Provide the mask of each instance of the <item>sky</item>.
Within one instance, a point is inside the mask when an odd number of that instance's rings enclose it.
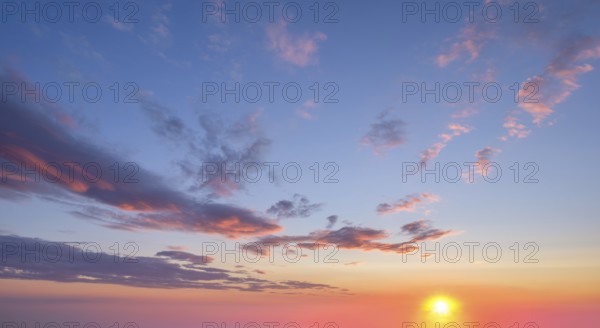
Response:
[[[331,1],[2,1],[0,7],[0,209],[0,320],[4,327],[139,327],[307,327],[338,328],[371,327],[511,327],[533,328],[592,327],[600,320],[599,170],[599,109],[595,100],[600,82],[600,2],[595,0],[557,1]]]

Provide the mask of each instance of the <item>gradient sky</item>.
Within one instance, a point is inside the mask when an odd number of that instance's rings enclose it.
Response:
[[[463,18],[454,23],[445,17],[407,15],[408,1],[278,2],[271,22],[263,3],[263,17],[253,24],[242,14],[239,21],[206,10],[220,7],[235,8],[236,1],[225,1],[135,2],[98,2],[103,14],[94,23],[78,5],[71,20],[61,0],[62,16],[54,23],[46,16],[22,15],[22,6],[46,8],[49,2],[2,1],[0,148],[0,207],[2,259],[0,274],[0,316],[3,322],[99,322],[104,326],[134,322],[140,327],[201,327],[203,322],[261,322],[297,322],[303,327],[334,322],[340,327],[399,327],[405,322],[429,320],[422,305],[431,297],[444,294],[458,303],[450,319],[459,322],[498,322],[501,327],[577,327],[593,327],[600,319],[600,274],[598,149],[600,109],[596,101],[600,77],[595,68],[600,64],[600,3],[596,0],[479,3],[470,22],[466,2],[461,2]],[[105,254],[98,263],[38,262],[10,255],[9,243],[28,246],[57,242],[97,243]],[[266,254],[256,263],[221,258],[221,252],[202,258],[206,243],[233,244],[269,241],[300,244],[305,255],[296,263],[285,262],[278,247],[272,264]],[[53,183],[21,179],[17,164],[64,163],[97,163],[104,170],[100,181],[90,182],[79,174]],[[477,167],[471,183],[465,173],[456,183],[417,174],[402,178],[406,162],[433,166],[469,162],[500,166],[503,175],[497,183],[486,181]],[[260,182],[234,182],[232,176],[203,178],[205,164],[220,163],[279,163],[272,182],[264,165]],[[256,102],[202,93],[208,86],[262,84],[262,97]],[[406,95],[407,85],[432,87],[462,84],[463,97],[457,102],[435,101],[433,95]],[[497,243],[504,253],[497,263],[486,261],[478,247],[474,260],[469,262],[464,242]],[[433,261],[436,242],[441,249],[452,242],[462,246],[463,256],[459,262]],[[310,243],[336,244],[336,264],[314,259]],[[128,242],[135,244],[137,263],[114,263],[110,246],[117,243],[122,261]],[[286,83],[297,83],[303,92],[297,102],[286,101],[280,90]],[[502,95],[496,103],[483,98],[480,86],[489,83],[501,86]],[[97,103],[82,97],[80,85],[97,84],[103,92]],[[303,173],[298,182],[290,182],[280,169],[287,163],[297,163]],[[284,19],[280,8],[297,4],[303,9],[297,23]],[[491,23],[480,13],[483,6],[502,7],[502,17]],[[120,162],[120,181],[115,182],[109,166]],[[277,82],[273,101],[268,100],[266,83]],[[463,83],[478,83],[472,102]],[[134,168],[136,183],[123,183],[122,178]],[[526,102],[527,86],[535,87],[534,102]],[[64,83],[78,83],[72,100]],[[62,98],[53,102],[54,90],[61,85]],[[513,261],[515,242],[520,246],[519,261]],[[514,162],[520,169],[519,182],[514,182]],[[414,3],[435,8],[434,0]],[[314,163],[319,163],[319,178],[314,178]],[[515,102],[515,85],[522,88]],[[315,3],[320,11],[315,23]]]

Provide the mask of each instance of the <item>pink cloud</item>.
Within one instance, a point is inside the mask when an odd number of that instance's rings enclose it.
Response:
[[[500,138],[502,140],[506,141],[509,137],[513,137],[521,139],[522,138],[526,138],[531,132],[525,125],[520,123],[517,117],[511,116],[507,116],[504,121],[503,127],[507,130],[508,135]]]
[[[307,120],[314,120],[315,116],[310,112],[310,110],[315,108],[317,104],[313,101],[315,100],[310,99],[310,100],[305,101],[302,106],[298,109],[297,110],[297,114],[301,117]]]
[[[381,215],[390,214],[404,211],[411,212],[415,211],[418,205],[435,202],[439,201],[439,196],[429,193],[422,193],[415,195],[409,195],[404,198],[399,200],[392,204],[386,203],[382,203],[377,206],[377,213]]]
[[[287,25],[283,24],[271,25],[267,28],[267,34],[269,41],[269,49],[274,50],[282,60],[297,66],[303,67],[316,64],[318,60],[317,54],[318,50],[318,43],[326,40],[327,36],[320,32],[318,32],[311,36],[306,35],[300,36],[295,36],[287,31]]]
[[[463,134],[469,133],[473,128],[454,123],[450,123],[447,128],[451,131],[448,133],[443,133],[438,136],[443,140],[434,144],[426,150],[422,152],[421,157],[421,162],[425,163],[437,157],[443,148],[454,138]]]
[[[473,61],[479,57],[481,50],[485,44],[493,35],[488,32],[477,28],[473,25],[463,29],[457,38],[458,40],[453,43],[451,47],[436,57],[437,66],[444,67],[464,56],[468,56],[468,62]]]
[[[487,146],[482,149],[478,150],[475,154],[476,159],[478,164],[477,169],[480,173],[482,169],[482,168],[486,166],[491,162],[491,158],[497,154],[501,152],[501,150],[499,149]]]
[[[523,83],[523,87],[519,91],[519,107],[531,115],[533,119],[533,123],[539,126],[546,118],[554,112],[553,107],[563,102],[576,90],[581,86],[578,83],[579,76],[591,71],[595,68],[587,63],[579,63],[583,60],[594,59],[600,58],[600,46],[598,46],[598,40],[591,40],[587,38],[579,38],[581,39],[569,40],[564,43],[558,53],[546,67],[544,71],[541,75],[532,77]],[[531,89],[531,86],[535,86],[536,90]],[[525,89],[528,84],[530,89]]]

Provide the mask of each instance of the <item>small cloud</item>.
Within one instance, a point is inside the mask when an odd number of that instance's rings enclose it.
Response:
[[[456,231],[450,230],[443,230],[431,227],[430,222],[422,219],[412,222],[402,226],[401,231],[412,236],[410,243],[416,243],[433,240],[437,240],[450,235],[458,233]]]
[[[436,195],[428,193],[417,194],[409,195],[404,198],[399,200],[392,204],[386,203],[382,203],[377,206],[376,210],[379,215],[383,215],[401,212],[405,211],[408,212],[414,212],[418,205],[422,204],[435,202],[439,201],[439,197]]]
[[[531,133],[531,130],[527,128],[524,124],[519,123],[519,119],[514,116],[507,116],[504,120],[503,126],[507,131],[507,135],[500,137],[501,140],[506,141],[510,137],[516,138],[520,139],[525,138]]]
[[[183,251],[187,250],[187,247],[183,246],[172,246],[170,245],[166,247],[169,248],[167,249],[174,251]]]
[[[278,218],[306,217],[307,217],[313,214],[313,212],[320,210],[323,204],[311,204],[309,200],[304,196],[295,193],[292,200],[282,200],[271,206],[267,211],[268,214],[274,215]]]
[[[491,158],[495,155],[501,152],[501,150],[499,149],[487,146],[482,149],[477,151],[475,154],[476,160],[477,158],[477,163],[479,163],[479,167],[481,167],[485,166],[490,163]]]
[[[373,147],[373,152],[377,155],[379,155],[390,149],[397,147],[405,142],[405,138],[404,127],[405,123],[399,119],[389,118],[390,112],[391,111],[387,110],[381,113],[378,117],[378,122],[371,124],[370,130],[367,133],[361,140],[361,144],[364,145]]]
[[[338,216],[336,215],[331,215],[327,217],[327,219],[328,223],[326,229],[330,229],[335,225],[338,220]]]
[[[439,136],[441,140],[422,152],[420,159],[422,163],[426,163],[431,160],[437,157],[440,153],[447,145],[451,140],[463,134],[469,133],[473,128],[454,123],[450,123],[447,127],[450,132],[440,134]]]

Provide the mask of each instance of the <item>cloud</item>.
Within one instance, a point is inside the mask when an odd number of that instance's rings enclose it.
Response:
[[[448,128],[449,132],[438,135],[442,139],[421,153],[420,159],[421,163],[426,163],[431,160],[435,158],[439,155],[443,148],[445,148],[450,141],[456,137],[471,132],[472,128],[458,124],[454,123],[450,123],[447,128]]]
[[[62,40],[63,45],[68,49],[74,53],[85,57],[93,59],[101,63],[107,63],[106,59],[103,54],[97,51],[89,40],[84,36],[74,36],[63,32],[59,32]]]
[[[338,216],[336,215],[331,215],[327,217],[327,219],[328,223],[326,229],[331,229],[336,224],[338,220]]]
[[[361,144],[373,147],[373,152],[377,155],[379,155],[390,149],[397,147],[405,142],[404,122],[398,119],[388,118],[390,111],[386,110],[381,113],[378,117],[378,122],[371,124],[370,130],[367,133],[361,140]]]
[[[428,241],[441,239],[441,238],[457,233],[452,230],[443,230],[431,227],[430,222],[422,219],[419,220],[412,222],[402,226],[401,231],[412,236],[410,243],[418,243]]]
[[[301,107],[296,110],[297,114],[304,119],[309,120],[314,120],[315,116],[311,113],[311,110],[315,108],[317,105],[313,99],[309,99],[304,102]]]
[[[308,235],[298,236],[269,236],[259,239],[259,242],[266,243],[271,243],[283,245],[285,244],[296,243],[301,247],[310,249],[314,248],[316,244],[334,244],[341,249],[350,249],[368,251],[377,250],[387,252],[394,252],[401,253],[415,250],[412,245],[407,249],[405,243],[384,243],[375,241],[389,237],[389,235],[383,230],[377,230],[369,228],[357,227],[344,227],[337,230],[316,231]]]
[[[214,258],[209,256],[201,256],[186,252],[180,251],[175,251],[171,250],[169,251],[162,251],[157,253],[156,256],[161,257],[165,257],[174,260],[188,262],[195,265],[205,265],[214,261]]]
[[[167,249],[174,251],[183,251],[187,250],[187,247],[183,246],[169,245],[168,244]]]
[[[146,34],[146,36],[140,36],[140,38],[143,42],[158,45],[170,40],[171,38],[170,23],[170,19],[168,15],[172,8],[172,4],[164,4],[154,9],[154,13],[151,17],[151,27],[149,33]]]
[[[260,163],[271,143],[269,139],[262,137],[258,121],[261,111],[256,111],[245,116],[235,122],[225,122],[216,114],[204,113],[198,117],[197,122],[202,134],[198,134],[195,129],[180,118],[170,109],[146,97],[142,97],[140,104],[142,111],[150,121],[152,131],[158,136],[178,147],[182,147],[189,156],[177,162],[184,176],[193,180],[189,191],[207,190],[211,192],[211,197],[224,197],[231,196],[236,192],[245,188],[247,181],[239,176],[244,172],[243,168],[249,163]],[[234,170],[238,176],[227,174],[226,170]],[[203,167],[198,167],[197,162],[203,163]]]
[[[510,137],[522,139],[528,137],[531,132],[531,130],[527,128],[524,124],[519,123],[519,119],[517,117],[508,115],[504,120],[503,126],[507,131],[507,135],[500,137],[501,140],[506,141]]]
[[[467,27],[462,29],[460,34],[450,47],[436,57],[436,64],[441,67],[445,67],[462,57],[468,57],[469,62],[473,61],[479,57],[481,50],[485,44],[493,35],[484,29],[477,27],[474,25],[470,25]]]
[[[453,113],[451,117],[454,119],[466,118],[474,115],[478,113],[478,109],[470,107],[469,108],[465,108],[455,113]]]
[[[98,207],[86,206],[71,213],[81,218],[95,221],[108,228],[131,231],[156,230],[167,230],[215,234],[219,234],[229,238],[238,238],[246,236],[262,235],[282,230],[281,226],[269,219],[261,216],[251,210],[238,207],[229,204],[207,203],[192,203],[181,206],[171,211],[154,211],[131,214],[102,209]]]
[[[518,94],[519,98],[519,107],[531,115],[533,119],[533,123],[539,126],[544,120],[554,112],[554,107],[563,102],[576,90],[581,86],[578,83],[579,76],[591,71],[595,68],[588,63],[581,63],[585,60],[600,58],[600,39],[587,37],[570,37],[559,42],[559,50],[552,60],[547,64],[542,74],[530,78],[523,82]]]
[[[416,251],[418,247],[415,243],[428,240],[436,240],[455,233],[453,230],[439,230],[428,226],[427,229],[418,230],[409,242],[391,243],[378,241],[390,237],[386,231],[363,227],[344,227],[337,230],[331,230],[317,231],[313,232],[308,235],[294,236],[268,236],[260,238],[258,242],[267,243],[279,244],[281,245],[295,243],[299,246],[305,248],[312,249],[318,244],[334,244],[340,249],[371,251],[392,252],[400,254]]]
[[[326,40],[327,36],[319,31],[311,36],[307,35],[299,36],[295,36],[287,31],[287,24],[283,23],[271,24],[267,27],[266,31],[269,43],[269,49],[275,52],[279,58],[287,62],[300,67],[304,67],[318,63],[318,43]]]
[[[426,230],[427,230],[429,225],[427,221],[426,221],[422,219],[421,220],[415,221],[402,226],[401,231],[405,233],[407,233],[413,235],[420,233]]]
[[[307,217],[311,215],[316,211],[320,210],[323,204],[311,204],[309,200],[304,196],[295,193],[292,200],[282,200],[271,206],[267,211],[268,214],[274,215],[279,218]]]
[[[118,31],[123,32],[131,32],[133,29],[135,24],[131,22],[124,22],[119,20],[115,20],[113,17],[107,16],[106,17],[105,22],[107,23],[113,28]]]
[[[494,177],[498,172],[494,174],[489,172],[490,169],[496,171],[495,166],[487,166],[490,164],[493,157],[501,152],[501,149],[500,149],[487,146],[475,152],[476,163],[477,163],[474,169],[476,173],[480,174],[482,176],[487,177],[491,176]],[[464,171],[463,178],[471,183],[473,182],[473,176]],[[484,173],[484,167],[486,171]]]
[[[231,205],[213,203],[206,200],[199,201],[171,188],[162,178],[149,172],[135,164],[136,175],[131,183],[115,182],[112,174],[107,173],[115,162],[125,164],[127,160],[87,140],[73,134],[50,114],[61,109],[43,102],[35,106],[9,99],[0,104],[0,163],[14,172],[0,186],[0,197],[14,200],[35,195],[56,201],[67,200],[75,204],[83,204],[90,201],[80,213],[80,217],[92,218],[112,228],[172,230],[214,233],[232,237],[248,235],[260,235],[279,231],[281,227],[267,218],[262,217],[252,211]],[[86,172],[85,168],[88,163],[94,163],[95,167],[106,170],[104,174],[96,178],[94,169]],[[89,208],[103,208],[95,213],[100,215],[90,215]],[[178,133],[176,129],[171,129],[169,133]],[[79,163],[67,166],[62,163]],[[13,79],[7,81],[26,82]],[[26,174],[25,170],[36,174]],[[1,81],[8,80],[0,76]]]
[[[487,146],[480,150],[476,151],[475,156],[479,165],[479,169],[489,164],[493,156],[501,152],[501,150],[499,149]]]
[[[221,290],[266,291],[286,290],[296,292],[312,290],[344,291],[329,285],[287,280],[279,282],[256,278],[243,272],[210,267],[202,261],[206,258],[189,253],[168,251],[160,252],[154,257],[122,258],[113,254],[99,253],[91,254],[79,245],[87,243],[59,242],[52,242],[44,240],[10,235],[0,236],[0,242],[4,255],[0,269],[0,279],[42,280],[69,283],[87,283],[120,285],[134,287],[169,289],[179,289],[184,288]],[[21,249],[27,249],[27,260],[22,260]],[[82,253],[88,254],[86,259]],[[255,272],[261,274],[265,272]]]
[[[435,202],[439,201],[439,197],[433,194],[427,193],[417,194],[409,195],[404,198],[399,200],[392,204],[386,203],[382,203],[377,206],[376,210],[379,215],[383,215],[401,212],[404,211],[409,212],[413,212],[416,210],[417,206],[421,204]]]

